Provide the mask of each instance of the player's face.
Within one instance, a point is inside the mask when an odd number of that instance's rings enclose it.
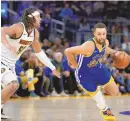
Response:
[[[96,28],[95,33],[94,31],[94,36],[96,40],[97,43],[103,45],[105,45],[107,33],[106,28]]]
[[[40,12],[39,14],[35,16],[36,23],[35,21],[34,26],[36,28],[38,28],[40,27],[41,16],[40,18]]]

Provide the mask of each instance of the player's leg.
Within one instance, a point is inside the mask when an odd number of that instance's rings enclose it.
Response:
[[[92,100],[93,98],[96,102],[97,106],[101,111],[100,112],[104,120],[110,120],[114,121],[115,119],[114,115],[112,114],[110,108],[109,109],[106,103],[103,95],[100,89],[99,91],[97,88],[97,83],[94,83],[96,82],[90,79],[88,82],[88,80],[86,81],[82,81],[84,82],[80,81],[81,87],[85,92],[86,90],[86,93],[92,97]]]
[[[102,110],[106,110],[104,109],[108,108],[105,102],[105,100],[101,91],[97,89],[97,83],[94,83],[93,80],[89,79],[91,80],[84,81],[80,81],[80,85],[81,89],[83,89],[86,93],[87,94],[93,99],[96,101],[97,105],[98,108]]]
[[[6,69],[6,70],[2,75],[2,79],[1,77],[2,82],[5,86],[1,91],[1,98],[2,104],[5,104],[7,101],[14,93],[18,88],[19,86],[19,82],[17,80],[17,76],[11,71]]]
[[[1,103],[1,119],[7,120],[5,119],[11,119],[9,116],[5,115],[3,111],[3,106],[5,105],[2,104],[2,100]],[[1,82],[1,88],[2,90],[4,86]]]
[[[18,88],[18,81],[17,80],[13,80],[15,81],[11,81],[7,86],[4,86],[6,87],[1,90],[1,99],[3,104],[5,104],[7,101],[14,93]]]
[[[113,78],[112,78],[110,73],[107,68],[103,67],[105,68],[103,68],[99,70],[101,74],[102,75],[97,75],[96,78],[98,81],[98,85],[103,85],[105,88],[103,89],[108,89],[109,88],[110,89],[109,86],[111,85],[114,86],[112,87],[116,89],[113,89],[112,88],[111,94],[112,96],[112,92],[113,90],[113,95],[117,95],[118,91],[118,87],[117,89],[116,86]],[[105,119],[109,119],[113,121],[115,120],[115,119],[114,115],[113,115],[108,107],[106,107],[108,108],[103,111],[102,109],[101,112],[100,112],[104,119],[107,120]],[[108,92],[109,90],[104,90],[108,95],[110,93]],[[108,86],[108,88],[105,87],[106,86]],[[102,95],[103,97],[103,94]]]
[[[10,117],[4,114],[3,107],[1,110],[1,119],[5,120],[8,119],[12,119]]]
[[[114,81],[113,77],[111,77],[109,82],[103,86],[103,92],[104,92],[112,96],[118,96],[119,94],[119,90],[115,82]]]
[[[19,85],[17,79],[16,81],[16,77],[11,71],[10,72],[7,68],[5,72],[0,75],[2,75],[1,78],[2,82],[1,80],[2,87],[1,90],[2,88],[1,93],[1,108],[2,110],[3,106],[14,93],[17,89]],[[1,114],[1,119],[12,119],[10,117],[4,114],[3,113],[2,111]]]
[[[100,114],[101,114],[104,120],[108,120],[115,121],[115,117],[112,113],[110,109],[110,107],[109,109],[106,103],[103,95],[101,91],[99,90],[97,90],[97,93],[93,96],[92,97],[96,102],[97,106],[100,110]]]
[[[97,76],[98,83],[99,85],[103,85],[103,92],[104,92],[110,95],[115,96],[119,95],[119,90],[112,76],[111,75],[110,70],[109,72],[106,66],[103,66],[103,68],[99,69],[100,74],[98,75]]]

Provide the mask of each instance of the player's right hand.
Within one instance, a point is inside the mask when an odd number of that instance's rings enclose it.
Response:
[[[52,71],[53,75],[54,75],[59,78],[61,78],[61,76],[60,71],[59,73],[56,69]]]
[[[9,44],[7,44],[6,47],[14,54],[16,54],[17,51],[15,47]]]

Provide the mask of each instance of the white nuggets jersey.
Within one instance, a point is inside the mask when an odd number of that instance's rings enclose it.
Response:
[[[20,23],[24,26],[24,30],[21,36],[17,39],[11,39],[7,34],[6,37],[10,45],[14,46],[16,48],[17,52],[18,53],[14,54],[7,48],[2,44],[1,45],[1,62],[8,66],[9,67],[14,67],[16,62],[20,57],[25,50],[30,46],[34,39],[34,29],[32,32],[28,37],[28,33],[26,32],[24,24],[22,22]]]

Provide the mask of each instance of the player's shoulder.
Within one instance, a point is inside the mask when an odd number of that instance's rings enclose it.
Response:
[[[92,39],[88,39],[84,44],[89,47],[94,47],[94,43]]]
[[[11,27],[21,29],[25,28],[24,27],[23,24],[19,23],[16,23],[10,26]]]
[[[24,26],[20,23],[16,23],[12,25],[9,27],[18,32],[23,32],[24,28]]]
[[[85,50],[86,55],[85,53],[85,55],[88,57],[91,56],[94,51],[95,46],[93,41],[85,41],[87,42],[83,43],[82,48],[86,49]]]

